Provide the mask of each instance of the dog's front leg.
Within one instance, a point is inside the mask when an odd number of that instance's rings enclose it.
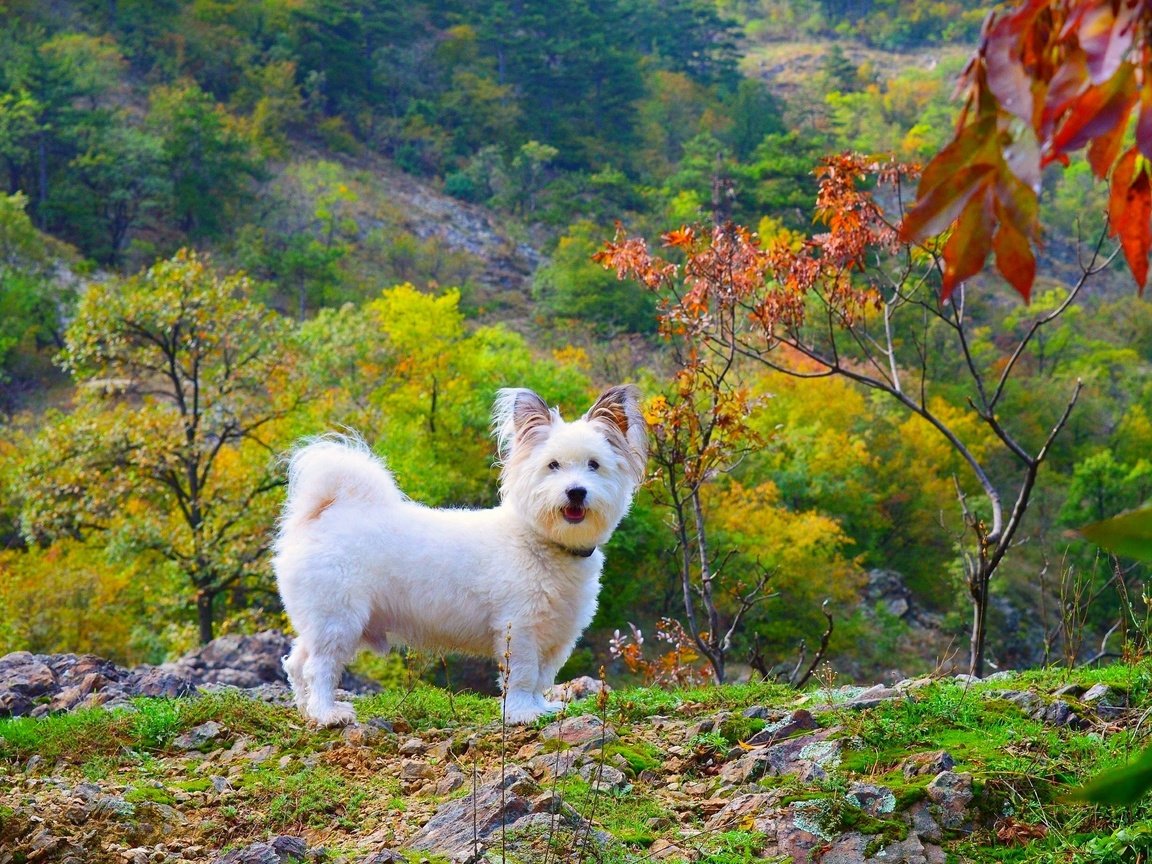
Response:
[[[561,667],[571,654],[572,646],[565,645],[544,654],[542,658],[535,692],[546,693],[556,682],[556,677]],[[545,699],[544,705],[550,713],[563,709],[566,703],[562,701],[549,701]]]
[[[511,629],[498,647],[498,654],[501,658],[501,683],[503,694],[504,722],[515,724],[527,723],[554,709],[544,699],[538,685],[542,661],[539,644],[534,634],[528,629]]]

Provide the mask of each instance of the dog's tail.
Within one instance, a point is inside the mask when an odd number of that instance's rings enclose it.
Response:
[[[337,501],[353,499],[362,501],[372,506],[389,506],[406,500],[385,465],[359,436],[334,434],[310,439],[291,453],[288,460],[288,492],[281,522],[282,535],[294,526],[317,519]]]

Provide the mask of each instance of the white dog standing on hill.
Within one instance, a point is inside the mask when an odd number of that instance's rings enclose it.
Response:
[[[607,389],[583,417],[567,423],[534,392],[524,389],[501,389],[494,409],[494,430],[502,463],[499,506],[488,510],[434,509],[407,500],[382,462],[359,439],[335,436],[318,439],[295,451],[290,460],[288,494],[275,545],[274,567],[283,604],[299,636],[284,663],[300,712],[323,726],[355,721],[353,706],[333,699],[341,671],[362,644],[385,653],[391,638],[412,646],[508,659],[504,676],[506,722],[521,724],[560,707],[543,696],[595,612],[605,543],[630,506],[634,490],[643,479],[647,456],[647,430],[633,385]]]

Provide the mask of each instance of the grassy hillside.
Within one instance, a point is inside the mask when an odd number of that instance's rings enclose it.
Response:
[[[1149,807],[1112,812],[1066,799],[1070,787],[1101,769],[1122,762],[1143,744],[1152,668],[1144,663],[1105,670],[1004,675],[982,682],[923,679],[870,689],[822,686],[798,693],[774,686],[746,685],[678,691],[627,689],[573,703],[563,715],[524,728],[500,726],[500,701],[417,686],[356,700],[360,724],[339,731],[307,728],[280,692],[227,691],[176,700],[139,699],[130,710],[89,709],[42,718],[0,720],[0,859],[6,862],[417,861],[464,860],[474,832],[488,861],[693,861],[726,864],[762,858],[773,861],[1137,862],[1148,848]]]

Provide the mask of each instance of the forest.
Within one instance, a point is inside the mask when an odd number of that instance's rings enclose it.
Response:
[[[1045,228],[1029,303],[994,271],[978,274],[943,304],[936,260],[891,232],[913,197],[918,169],[951,140],[959,107],[953,91],[988,9],[974,0],[522,0],[518,3],[345,0],[0,0],[0,651],[91,652],[123,663],[162,662],[216,636],[285,626],[267,560],[284,481],[281,457],[299,437],[355,428],[384,456],[411,498],[433,505],[491,506],[497,495],[489,412],[498,387],[531,387],[570,416],[606,384],[639,383],[653,431],[652,475],[609,547],[597,619],[563,674],[680,683],[760,674],[783,681],[816,656],[845,680],[1078,663],[1146,654],[1149,632],[1146,566],[1100,552],[1077,529],[1144,504],[1152,490],[1152,314],[1106,234],[1108,194],[1083,155],[1045,169],[1040,199]]]

